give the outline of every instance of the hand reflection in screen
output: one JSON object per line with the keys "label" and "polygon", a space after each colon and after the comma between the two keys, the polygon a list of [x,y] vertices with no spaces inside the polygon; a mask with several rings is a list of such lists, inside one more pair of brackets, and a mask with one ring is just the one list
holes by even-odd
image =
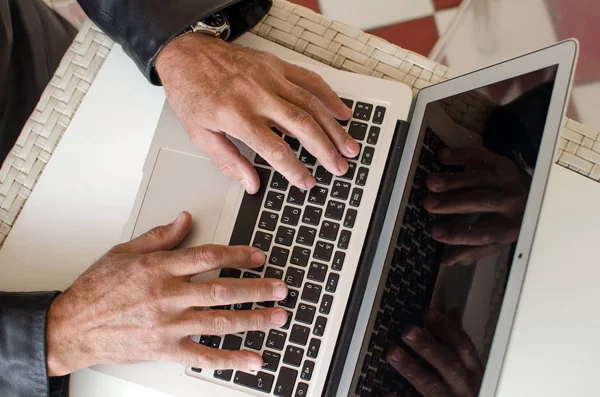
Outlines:
{"label": "hand reflection in screen", "polygon": [[[409,382],[423,397],[474,397],[478,395],[483,376],[483,368],[475,347],[468,335],[464,332],[460,323],[460,315],[455,311],[450,311],[448,317],[434,310],[429,309],[424,316],[424,328],[412,325],[407,328],[401,337],[407,348],[393,346],[388,353],[387,360],[394,369]],[[421,365],[406,349],[409,348],[429,365]]]}
{"label": "hand reflection in screen", "polygon": [[[445,265],[462,264],[467,265],[505,248],[517,240],[527,200],[531,180],[513,161],[506,157],[498,155],[483,147],[442,149],[438,154],[440,162],[449,166],[462,166],[463,170],[459,172],[450,172],[429,175],[427,185],[430,191],[424,202],[425,209],[433,214],[452,215],[451,219],[435,224],[432,229],[432,237],[436,240],[451,246],[444,254],[441,262]],[[476,220],[468,219],[472,214],[476,214]]]}

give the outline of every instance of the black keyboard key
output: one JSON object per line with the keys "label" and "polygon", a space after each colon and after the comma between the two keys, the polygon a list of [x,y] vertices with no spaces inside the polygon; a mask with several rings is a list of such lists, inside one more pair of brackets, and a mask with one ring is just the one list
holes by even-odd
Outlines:
{"label": "black keyboard key", "polygon": [[356,163],[349,161],[351,162],[348,162],[349,167],[347,172],[343,175],[339,177],[341,178],[351,180],[353,179],[356,171]]}
{"label": "black keyboard key", "polygon": [[283,277],[283,271],[284,270],[271,267],[267,267],[265,273],[264,278],[280,279],[280,281]]}
{"label": "black keyboard key", "polygon": [[268,252],[271,246],[271,244],[273,237],[271,234],[262,232],[261,231],[257,231],[252,246],[256,248],[258,248],[266,252]]}
{"label": "black keyboard key", "polygon": [[322,286],[316,284],[310,283],[307,282],[304,287],[302,293],[301,298],[306,301],[317,304],[319,302],[322,289]]}
{"label": "black keyboard key", "polygon": [[274,246],[271,252],[269,259],[269,263],[275,265],[283,267],[285,267],[287,263],[287,261],[289,254],[289,250],[285,248]]}
{"label": "black keyboard key", "polygon": [[265,346],[267,348],[282,351],[285,345],[286,337],[287,339],[287,334],[283,332],[276,330],[270,330]]}
{"label": "black keyboard key", "polygon": [[371,165],[373,158],[375,149],[373,147],[367,146],[366,146],[363,152],[362,158],[361,159],[361,163],[365,165]]}
{"label": "black keyboard key", "polygon": [[306,397],[306,396],[308,392],[308,384],[300,382],[297,387],[294,397]]}
{"label": "black keyboard key", "polygon": [[347,182],[336,180],[333,185],[332,191],[331,193],[331,197],[336,198],[338,198],[342,200],[346,200],[348,197],[350,192],[351,184]]}
{"label": "black keyboard key", "polygon": [[368,371],[370,364],[371,360],[371,356],[367,354],[363,362],[362,369],[362,373],[366,373]]}
{"label": "black keyboard key", "polygon": [[292,312],[288,311],[286,311],[287,315],[287,320],[283,327],[281,327],[282,329],[287,330],[290,328],[293,315]]}
{"label": "black keyboard key", "polygon": [[304,223],[316,226],[319,225],[323,211],[323,209],[321,208],[316,207],[312,206],[306,206],[302,218],[302,220]]}
{"label": "black keyboard key", "polygon": [[[313,306],[305,304],[300,304],[296,313],[295,320],[302,323],[307,324],[312,324],[314,317],[316,313],[316,308]],[[308,331],[307,334],[308,336]]]}
{"label": "black keyboard key", "polygon": [[303,267],[306,267],[310,258],[311,251],[309,249],[296,246],[295,246],[292,252],[292,255],[290,259],[290,263]]}
{"label": "black keyboard key", "polygon": [[271,191],[267,193],[267,197],[265,203],[265,208],[270,209],[274,211],[280,211],[282,207],[284,199],[284,194],[279,192]]}
{"label": "black keyboard key", "polygon": [[269,308],[274,307],[275,302],[269,301],[265,301],[263,302],[258,302],[256,303],[257,305],[265,308]]}
{"label": "black keyboard key", "polygon": [[337,271],[341,271],[345,260],[345,253],[340,251],[337,251],[334,256],[334,258],[331,266],[332,270]]}
{"label": "black keyboard key", "polygon": [[314,252],[314,258],[320,260],[327,262],[330,260],[333,252],[334,246],[331,244],[321,241],[317,241]]}
{"label": "black keyboard key", "polygon": [[312,262],[310,266],[309,271],[307,276],[309,280],[320,282],[324,282],[325,280],[328,268],[327,265],[316,262]]}
{"label": "black keyboard key", "polygon": [[309,192],[308,201],[309,203],[313,204],[324,205],[328,196],[328,189],[322,187],[316,186]]}
{"label": "black keyboard key", "polygon": [[291,331],[290,336],[290,342],[298,345],[305,346],[307,343],[310,333],[310,329],[302,325],[294,324]]}
{"label": "black keyboard key", "polygon": [[283,133],[276,128],[275,127],[271,127],[271,130],[280,137],[283,137]]}
{"label": "black keyboard key", "polygon": [[357,210],[352,209],[348,209],[346,216],[344,220],[344,227],[349,228],[353,228],[355,224],[356,218],[358,214]]}
{"label": "black keyboard key", "polygon": [[299,372],[295,370],[287,367],[282,367],[279,372],[279,375],[273,391],[273,394],[278,397],[291,397],[295,386],[298,373]]}
{"label": "black keyboard key", "polygon": [[304,148],[303,147],[300,153],[299,158],[301,162],[307,165],[312,166],[316,164],[316,158],[311,154]]}
{"label": "black keyboard key", "polygon": [[263,199],[265,195],[268,182],[271,174],[270,170],[259,167],[255,167],[260,180],[260,187],[258,192],[254,195],[250,195],[245,193],[240,206],[238,214],[229,245],[249,245],[252,239],[255,224],[260,212]]}
{"label": "black keyboard key", "polygon": [[271,231],[274,231],[276,227],[278,219],[278,215],[274,213],[266,211],[263,211],[260,218],[259,223],[259,228]]}
{"label": "black keyboard key", "polygon": [[287,198],[287,202],[290,203],[301,206],[303,205],[307,194],[306,190],[299,189],[298,187],[294,186],[292,186],[288,194]]}
{"label": "black keyboard key", "polygon": [[292,287],[296,287],[297,288],[301,287],[304,278],[305,272],[304,270],[298,269],[293,267],[289,267],[286,273],[285,280],[286,284]]}
{"label": "black keyboard key", "polygon": [[330,273],[325,288],[327,292],[333,293],[336,291],[338,282],[339,282],[339,274],[335,273]]}
{"label": "black keyboard key", "polygon": [[314,242],[317,233],[316,229],[304,226],[301,226],[299,229],[296,240],[297,243],[300,244],[308,246],[312,246]]}
{"label": "black keyboard key", "polygon": [[192,367],[191,370],[196,373],[200,373],[203,371],[201,370],[203,369],[199,368]]}
{"label": "black keyboard key", "polygon": [[324,295],[319,309],[319,313],[322,314],[326,315],[330,313],[331,307],[333,300],[333,296],[329,295]]}
{"label": "black keyboard key", "polygon": [[359,188],[354,188],[351,197],[350,201],[350,205],[356,207],[360,206],[360,204],[362,200],[363,190]]}
{"label": "black keyboard key", "polygon": [[270,165],[264,158],[257,154],[256,155],[254,160],[255,164],[266,166],[270,166]]}
{"label": "black keyboard key", "polygon": [[307,352],[307,357],[310,358],[316,359],[318,355],[321,343],[319,339],[313,338],[312,338],[309,345]]}
{"label": "black keyboard key", "polygon": [[312,373],[314,369],[315,363],[311,361],[307,360],[304,363],[304,364],[303,368],[301,372],[301,378],[306,381],[310,381],[312,377]]}
{"label": "black keyboard key", "polygon": [[333,175],[322,166],[318,166],[315,175],[316,182],[319,184],[328,186],[329,184],[330,186],[333,176]]}
{"label": "black keyboard key", "polygon": [[239,350],[241,346],[242,342],[242,338],[238,336],[234,335],[227,335],[224,337],[222,349],[227,350]]}
{"label": "black keyboard key", "polygon": [[221,270],[220,273],[219,277],[222,278],[240,278],[241,274],[241,271],[237,269],[233,269],[227,268]]}
{"label": "black keyboard key", "polygon": [[282,245],[287,246],[291,246],[293,242],[295,233],[295,230],[284,226],[280,226],[275,237],[275,242]]}
{"label": "black keyboard key", "polygon": [[345,204],[341,202],[330,200],[327,204],[326,208],[325,209],[325,217],[331,219],[338,220],[342,220],[343,215],[345,207]]}
{"label": "black keyboard key", "polygon": [[278,172],[274,172],[270,186],[274,189],[284,191],[286,191],[289,185],[289,183],[287,179],[282,175]]}
{"label": "black keyboard key", "polygon": [[353,118],[365,121],[370,121],[373,110],[373,106],[374,105],[361,102],[357,102],[356,106],[354,111]]}
{"label": "black keyboard key", "polygon": [[378,127],[372,126],[369,131],[369,133],[367,139],[367,143],[374,145],[376,145],[378,141],[380,132],[382,130]]}
{"label": "black keyboard key", "polygon": [[249,348],[256,350],[261,350],[265,336],[265,333],[261,331],[251,331],[246,333],[246,337],[244,345]]}
{"label": "black keyboard key", "polygon": [[214,378],[222,380],[228,382],[230,381],[233,375],[233,370],[215,370],[214,373]]}
{"label": "black keyboard key", "polygon": [[292,346],[288,346],[285,351],[283,362],[286,364],[298,367],[300,366],[304,353],[304,349],[298,347]]}
{"label": "black keyboard key", "polygon": [[291,149],[295,152],[300,148],[300,142],[295,138],[289,136],[285,136],[284,140],[287,142]]}
{"label": "black keyboard key", "polygon": [[293,289],[288,289],[288,293],[287,297],[283,300],[279,302],[280,306],[288,308],[293,309],[295,308],[298,297],[298,291],[297,291]]}
{"label": "black keyboard key", "polygon": [[361,167],[358,171],[358,172],[356,180],[356,185],[361,186],[365,186],[368,178],[369,171],[366,167]]}
{"label": "black keyboard key", "polygon": [[355,121],[351,121],[349,129],[348,131],[350,135],[353,138],[358,141],[363,141],[367,133],[368,126],[364,123]]}
{"label": "black keyboard key", "polygon": [[260,275],[247,271],[245,273],[244,271],[242,278],[249,279],[253,279],[260,278]]}
{"label": "black keyboard key", "polygon": [[254,375],[239,371],[236,371],[234,379],[234,383],[243,386],[266,393],[270,393],[272,389],[274,381],[274,375],[269,374],[261,371]]}
{"label": "black keyboard key", "polygon": [[340,98],[341,100],[348,108],[352,110],[354,107],[354,101],[349,99],[344,98]]}
{"label": "black keyboard key", "polygon": [[386,111],[386,108],[382,106],[377,106],[375,110],[375,113],[373,119],[373,123],[378,124],[382,124],[383,122]]}
{"label": "black keyboard key", "polygon": [[301,209],[295,207],[289,206],[285,206],[283,213],[281,217],[281,222],[288,225],[296,226],[298,223],[300,218],[301,210]]}
{"label": "black keyboard key", "polygon": [[320,316],[316,319],[313,330],[313,334],[320,337],[324,335],[324,333],[326,326],[327,322],[327,318],[325,317]]}
{"label": "black keyboard key", "polygon": [[319,233],[319,237],[328,240],[332,241],[336,241],[339,229],[339,224],[329,221],[324,221],[322,225]]}
{"label": "black keyboard key", "polygon": [[199,342],[199,344],[206,346],[208,346],[210,344],[209,341],[210,337],[208,336],[201,336]]}
{"label": "black keyboard key", "polygon": [[217,336],[210,336],[208,339],[208,344],[207,346],[214,348],[219,348],[219,347],[221,343],[221,337]]}
{"label": "black keyboard key", "polygon": [[276,372],[279,366],[280,358],[281,360],[281,355],[277,353],[273,352],[266,350],[268,351],[264,351],[263,356],[263,366],[262,368],[269,371]]}

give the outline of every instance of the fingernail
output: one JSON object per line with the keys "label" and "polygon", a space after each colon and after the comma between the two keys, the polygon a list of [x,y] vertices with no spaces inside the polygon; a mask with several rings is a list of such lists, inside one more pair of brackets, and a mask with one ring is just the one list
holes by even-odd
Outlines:
{"label": "fingernail", "polygon": [[343,159],[340,159],[338,162],[338,168],[341,174],[345,174],[348,171],[349,165],[347,161]]}
{"label": "fingernail", "polygon": [[310,175],[305,179],[304,183],[306,187],[306,190],[310,190],[311,189],[316,185],[316,181],[312,175]]}
{"label": "fingernail", "polygon": [[388,355],[387,360],[389,362],[399,362],[402,358],[402,356],[403,352],[398,347],[394,347]]}
{"label": "fingernail", "polygon": [[351,139],[348,139],[346,143],[346,148],[351,154],[356,155],[360,149],[359,145],[358,144],[355,140]]}
{"label": "fingernail", "polygon": [[262,361],[260,358],[256,357],[253,357],[248,360],[248,369],[253,370],[261,370],[263,365]]}
{"label": "fingernail", "polygon": [[288,293],[288,289],[286,285],[283,283],[277,283],[274,288],[273,291],[273,295],[276,300],[282,300],[286,298]]}
{"label": "fingernail", "polygon": [[184,222],[186,217],[184,212],[181,212],[174,221],[173,224],[176,226],[181,226]]}
{"label": "fingernail", "polygon": [[417,341],[422,334],[422,330],[418,327],[414,326],[411,326],[405,334],[405,339],[406,339],[410,341]]}
{"label": "fingernail", "polygon": [[272,324],[277,326],[280,327],[286,324],[287,320],[287,314],[282,310],[277,310],[272,314],[271,319]]}
{"label": "fingernail", "polygon": [[251,257],[252,262],[258,265],[264,264],[266,257],[264,253],[262,251],[258,250],[254,252]]}

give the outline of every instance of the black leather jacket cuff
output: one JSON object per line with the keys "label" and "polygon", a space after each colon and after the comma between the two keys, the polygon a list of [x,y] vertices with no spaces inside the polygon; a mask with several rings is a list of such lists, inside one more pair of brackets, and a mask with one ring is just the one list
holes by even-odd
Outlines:
{"label": "black leather jacket cuff", "polygon": [[19,397],[45,397],[49,395],[50,391],[46,362],[46,319],[49,306],[58,292],[20,293],[12,293],[0,292],[0,394],[4,396]]}
{"label": "black leather jacket cuff", "polygon": [[138,67],[153,84],[159,85],[160,81],[154,69],[154,60],[164,46],[188,27],[197,22],[218,11],[224,11],[229,18],[232,30],[231,38],[235,38],[258,23],[268,12],[272,4],[272,0],[173,0],[165,1],[131,0],[78,0],[87,15],[108,35],[116,42],[122,45],[125,52],[131,57]]}

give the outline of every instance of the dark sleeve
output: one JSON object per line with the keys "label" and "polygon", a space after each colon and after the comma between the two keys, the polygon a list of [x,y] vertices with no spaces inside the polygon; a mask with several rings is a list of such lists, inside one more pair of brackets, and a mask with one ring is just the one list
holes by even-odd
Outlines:
{"label": "dark sleeve", "polygon": [[15,397],[35,397],[62,396],[67,394],[67,378],[52,378],[52,386],[47,374],[46,357],[46,317],[50,303],[58,292],[18,293],[12,293],[0,292],[0,395]]}
{"label": "dark sleeve", "polygon": [[114,0],[78,0],[80,4],[89,17],[107,34],[115,41],[123,46],[125,52],[131,57],[138,67],[153,84],[161,84],[153,68],[155,58],[163,46],[194,23],[218,11],[224,11],[230,22],[232,30],[231,39],[235,38],[258,23],[268,12],[272,4],[272,0]]}

